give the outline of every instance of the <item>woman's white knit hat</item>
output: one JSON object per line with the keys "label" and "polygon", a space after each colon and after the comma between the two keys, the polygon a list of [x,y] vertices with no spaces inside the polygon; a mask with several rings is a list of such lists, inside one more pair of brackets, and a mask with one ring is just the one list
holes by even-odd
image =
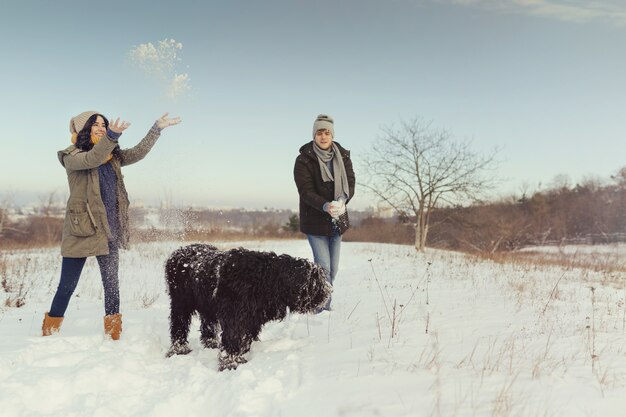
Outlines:
{"label": "woman's white knit hat", "polygon": [[74,117],[70,119],[70,124],[69,128],[71,134],[76,134],[81,131],[90,117],[95,114],[100,114],[95,111],[85,111]]}

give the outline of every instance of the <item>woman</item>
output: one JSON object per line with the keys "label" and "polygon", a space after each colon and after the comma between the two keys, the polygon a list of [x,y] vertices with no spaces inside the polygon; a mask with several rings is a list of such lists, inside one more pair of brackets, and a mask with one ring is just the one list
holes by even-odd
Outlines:
{"label": "woman", "polygon": [[121,150],[117,141],[130,123],[118,119],[111,123],[101,114],[93,111],[86,111],[69,120],[73,145],[57,153],[59,160],[66,169],[70,191],[64,223],[61,250],[63,258],[60,281],[49,312],[45,313],[42,329],[43,337],[59,331],[71,296],[77,285],[87,257],[96,256],[103,281],[105,310],[104,325],[105,334],[115,340],[119,339],[122,328],[122,317],[119,311],[119,287],[118,272],[120,247],[127,248],[129,240],[128,219],[129,202],[120,167],[135,163],[144,158],[159,138],[162,129],[180,123],[180,118],[169,118],[167,113],[157,120],[144,139],[132,148]]}
{"label": "woman", "polygon": [[[300,198],[299,210],[300,214],[300,231],[306,234],[314,256],[314,261],[328,271],[328,281],[332,286],[338,270],[341,236],[349,227],[349,221],[346,205],[354,195],[355,177],[349,152],[335,141],[334,122],[331,116],[321,114],[316,119],[313,126],[313,140],[300,148],[300,154],[296,159],[294,169],[294,177]],[[330,310],[331,300],[329,299],[323,310]]]}

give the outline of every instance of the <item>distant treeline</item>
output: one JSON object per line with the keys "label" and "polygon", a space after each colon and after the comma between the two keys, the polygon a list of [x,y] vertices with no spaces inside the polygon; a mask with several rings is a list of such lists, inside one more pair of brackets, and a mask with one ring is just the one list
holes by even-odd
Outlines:
{"label": "distant treeline", "polygon": [[430,239],[433,245],[465,250],[479,250],[483,251],[512,250],[526,246],[543,244],[596,243],[608,243],[626,240],[626,183],[601,186],[592,181],[571,187],[563,186],[513,200],[467,207],[447,208],[434,213],[433,221],[437,226],[432,228]]}
{"label": "distant treeline", "polygon": [[[531,245],[585,243],[606,243],[626,240],[626,168],[613,178],[613,184],[603,185],[596,181],[590,181],[570,187],[565,185],[496,202],[477,204],[465,207],[446,207],[436,209],[432,214],[427,246],[465,251],[484,252],[508,251]],[[269,209],[263,210],[153,209],[135,208],[130,211],[134,240],[159,240],[163,239],[206,240],[272,238],[293,238],[302,237],[298,227],[297,211]],[[12,220],[5,209],[0,208],[0,248],[43,246],[57,245],[60,241],[63,220],[62,213],[53,212],[44,205],[39,213]],[[404,215],[381,219],[372,212],[350,211],[352,227],[344,236],[344,241],[364,241],[413,245],[415,237],[414,218]]]}
{"label": "distant treeline", "polygon": [[[154,208],[133,207],[129,210],[131,229],[131,240],[138,241],[173,240],[188,241],[203,241],[261,239],[273,238],[280,239],[305,237],[300,232],[297,212],[279,209],[250,210],[244,209],[232,209],[226,210],[206,209]],[[8,210],[0,207],[0,249],[41,247],[59,245],[61,240],[64,211],[48,204],[43,205],[26,213],[21,213],[11,216]],[[358,224],[362,219],[372,216],[371,212],[351,211],[351,218],[354,224]]]}
{"label": "distant treeline", "polygon": [[[427,246],[474,252],[509,251],[532,245],[559,244],[586,244],[620,242],[626,241],[626,175],[613,178],[616,183],[608,185],[599,185],[597,181],[591,181],[571,187],[561,186],[517,198],[513,197],[502,201],[472,205],[467,207],[446,207],[435,210],[432,214]],[[353,240],[413,244],[415,233],[413,226],[415,218],[400,216],[392,220],[366,219],[345,237]]]}

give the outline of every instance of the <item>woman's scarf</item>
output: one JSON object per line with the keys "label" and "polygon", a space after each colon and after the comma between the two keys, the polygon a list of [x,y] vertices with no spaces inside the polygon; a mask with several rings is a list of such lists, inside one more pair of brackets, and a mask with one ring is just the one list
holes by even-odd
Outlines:
{"label": "woman's scarf", "polygon": [[[335,200],[342,198],[347,199],[349,195],[349,187],[345,167],[338,147],[334,142],[329,150],[322,150],[314,141],[313,145],[313,149],[317,157],[320,167],[323,182],[334,181],[334,196]],[[332,161],[333,172],[331,173],[327,163]]]}
{"label": "woman's scarf", "polygon": [[[93,135],[91,135],[91,142],[94,146],[95,145],[99,142],[101,138]],[[71,142],[75,145],[77,141],[77,135],[78,134],[74,133],[71,138]],[[109,154],[107,158],[103,163],[107,163],[108,162],[112,159],[112,154]]]}

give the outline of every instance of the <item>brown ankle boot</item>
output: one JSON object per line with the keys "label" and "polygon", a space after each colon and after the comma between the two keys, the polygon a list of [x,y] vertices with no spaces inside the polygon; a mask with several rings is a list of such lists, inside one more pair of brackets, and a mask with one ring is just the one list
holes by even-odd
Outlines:
{"label": "brown ankle boot", "polygon": [[46,311],[44,318],[42,326],[42,336],[49,336],[60,331],[60,327],[63,321],[63,317],[50,317]]}
{"label": "brown ankle boot", "polygon": [[105,334],[110,336],[114,340],[119,340],[122,330],[122,315],[119,313],[111,315],[104,316],[104,328]]}

